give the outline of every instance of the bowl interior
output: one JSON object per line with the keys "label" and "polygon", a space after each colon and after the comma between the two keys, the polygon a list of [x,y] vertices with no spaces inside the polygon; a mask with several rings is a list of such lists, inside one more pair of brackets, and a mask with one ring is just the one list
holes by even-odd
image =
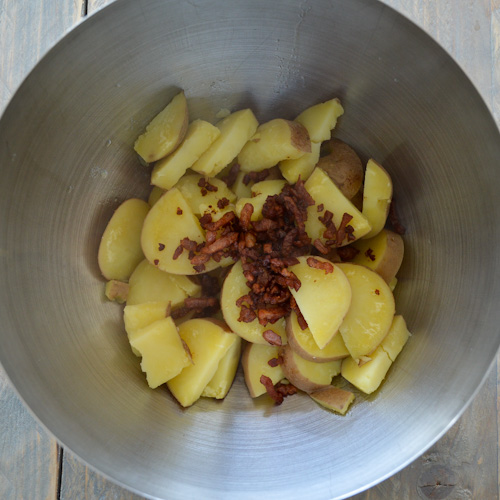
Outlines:
{"label": "bowl interior", "polygon": [[[458,66],[435,42],[399,14],[373,0],[320,0],[302,3],[233,0],[230,5],[220,0],[183,2],[156,0],[120,0],[87,19],[53,48],[22,85],[0,120],[0,162],[3,180],[0,186],[0,261],[4,283],[0,293],[0,360],[16,389],[41,422],[63,443],[96,469],[137,492],[161,498],[223,497],[326,498],[347,496],[387,477],[417,457],[454,423],[484,378],[499,346],[499,209],[494,197],[500,190],[497,161],[500,156],[499,132],[483,101]],[[379,392],[367,398],[360,394],[345,418],[322,410],[305,396],[290,398],[279,408],[249,397],[240,373],[226,401],[203,400],[183,411],[164,390],[148,391],[136,357],[130,351],[121,321],[121,308],[105,301],[96,256],[101,234],[114,209],[125,199],[149,194],[149,171],[139,165],[131,147],[137,134],[179,89],[185,89],[192,117],[215,121],[218,110],[251,107],[261,122],[277,116],[292,119],[308,105],[338,96],[346,109],[334,134],[354,146],[365,161],[372,156],[382,163],[393,178],[398,209],[406,229],[406,253],[396,292],[397,311],[404,315],[413,335]]]}

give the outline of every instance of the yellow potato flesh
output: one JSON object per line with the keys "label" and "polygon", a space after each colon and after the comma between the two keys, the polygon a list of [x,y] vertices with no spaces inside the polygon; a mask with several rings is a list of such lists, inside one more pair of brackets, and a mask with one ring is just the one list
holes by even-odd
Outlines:
{"label": "yellow potato flesh", "polygon": [[149,205],[152,207],[160,198],[166,191],[166,190],[161,188],[157,186],[154,186],[151,191],[148,200]]}
{"label": "yellow potato flesh", "polygon": [[251,187],[252,183],[245,184],[243,181],[247,173],[239,171],[237,175],[234,183],[231,187],[231,189],[236,195],[237,199],[244,198],[250,198],[252,193],[251,192]]}
{"label": "yellow potato flesh", "polygon": [[116,210],[108,223],[101,240],[98,252],[98,262],[101,272],[106,279],[123,281],[128,279],[137,265],[144,257],[140,242],[140,237],[144,221],[149,211],[149,205],[145,201],[137,199],[129,199],[121,204]]}
{"label": "yellow potato flesh", "polygon": [[212,177],[224,169],[239,153],[247,141],[256,131],[258,123],[253,113],[250,109],[244,109],[231,114],[218,123],[217,127],[220,131],[220,135],[212,144],[190,168],[195,171]]}
{"label": "yellow potato flesh", "polygon": [[221,294],[221,309],[225,320],[232,331],[247,341],[258,344],[269,344],[263,337],[263,333],[267,330],[271,330],[276,333],[281,337],[282,345],[287,344],[287,338],[285,330],[285,319],[281,318],[275,323],[264,326],[259,323],[257,319],[247,323],[238,320],[240,314],[241,308],[236,305],[236,301],[244,295],[248,294],[250,290],[246,284],[246,279],[244,276],[241,261],[237,261],[234,265],[224,281]]}
{"label": "yellow potato flesh", "polygon": [[240,198],[235,205],[236,213],[239,217],[243,208],[244,208],[245,204],[250,203],[254,209],[251,218],[252,222],[262,218],[262,209],[268,197],[279,194],[287,183],[283,180],[268,180],[259,182],[253,185],[251,189],[252,196],[247,198]]}
{"label": "yellow potato flesh", "polygon": [[[352,219],[349,223],[354,229],[353,235],[355,239],[362,237],[370,231],[371,227],[368,221],[354,205],[344,196],[340,190],[325,172],[318,168],[316,168],[306,182],[305,187],[314,200],[316,204],[307,208],[308,216],[305,226],[307,233],[313,241],[318,238],[325,243],[323,235],[326,228],[324,224],[317,218],[327,210],[333,213],[333,221],[336,227],[340,227],[343,215],[345,213],[352,215]],[[340,246],[346,245],[350,243],[346,237]],[[318,205],[323,205],[324,211],[318,213]]]}
{"label": "yellow potato flesh", "polygon": [[171,379],[179,374],[183,369],[191,364],[174,322],[170,317],[156,321],[138,331],[131,341],[132,348],[138,351],[142,357],[141,368],[146,374],[148,384],[151,388],[155,388]]}
{"label": "yellow potato flesh", "polygon": [[156,161],[164,157],[173,151],[179,144],[182,140],[186,132],[188,124],[188,113],[187,102],[183,91],[175,96],[169,104],[147,125],[145,133],[138,137],[134,145],[135,151],[148,163]]}
{"label": "yellow potato flesh", "polygon": [[[308,257],[298,257],[299,263],[288,268],[294,273],[301,282],[301,286],[299,290],[290,289],[318,347],[322,349],[332,340],[350,307],[351,301],[351,288],[348,280],[341,269],[337,265],[332,264],[334,271],[327,274],[324,270],[311,267],[307,264]],[[317,261],[329,263],[325,258],[314,257]]]}
{"label": "yellow potato flesh", "polygon": [[344,378],[363,392],[369,394],[375,391],[380,385],[384,379],[391,365],[401,351],[408,339],[410,335],[403,317],[398,315],[394,319],[390,329],[386,337],[375,351],[370,356],[372,360],[359,367],[354,359],[350,357],[345,359],[342,364],[341,373]]}
{"label": "yellow potato flesh", "polygon": [[339,100],[336,98],[326,102],[315,105],[303,111],[295,120],[305,126],[308,131],[311,141],[319,143],[328,139],[330,139],[332,129],[336,127],[337,119],[345,112]]}
{"label": "yellow potato flesh", "polygon": [[154,167],[151,176],[151,183],[164,189],[169,189],[173,187],[185,173],[187,169],[191,167],[216,139],[220,134],[219,129],[208,122],[201,120],[195,120],[189,126],[185,138],[178,148],[171,154],[157,162]]}
{"label": "yellow potato flesh", "polygon": [[349,281],[352,291],[352,300],[350,308],[339,329],[350,355],[358,362],[361,357],[370,355],[384,339],[392,323],[395,311],[394,297],[387,283],[377,274],[363,266],[349,263],[337,264],[342,270]]}
{"label": "yellow potato flesh", "polygon": [[179,335],[188,345],[192,358],[192,364],[183,369],[181,373],[170,380],[167,384],[172,394],[182,406],[187,407],[192,405],[202,394],[204,389],[214,376],[221,361],[231,347],[238,339],[233,333],[225,330],[225,324],[209,319],[190,319],[179,326]]}
{"label": "yellow potato flesh", "polygon": [[297,159],[284,160],[279,163],[279,168],[284,178],[291,184],[293,184],[297,182],[299,178],[305,182],[313,171],[320,157],[320,149],[321,143],[315,142],[311,142],[311,153],[306,153],[301,157]]}

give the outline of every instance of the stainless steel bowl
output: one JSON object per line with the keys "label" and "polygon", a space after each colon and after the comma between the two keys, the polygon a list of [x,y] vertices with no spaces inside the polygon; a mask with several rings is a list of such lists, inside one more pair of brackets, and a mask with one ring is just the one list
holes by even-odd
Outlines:
{"label": "stainless steel bowl", "polygon": [[[454,423],[482,383],[499,346],[500,300],[500,214],[498,205],[500,142],[498,130],[483,101],[462,71],[436,43],[402,16],[374,0],[320,0],[305,2],[253,0],[209,1],[119,0],[78,26],[50,51],[19,89],[0,121],[0,259],[3,285],[0,291],[0,360],[16,389],[41,422],[63,443],[93,467],[132,490],[157,498],[298,498],[321,499],[348,496],[386,478],[418,457]],[[371,155],[381,161],[393,176],[399,211],[407,228],[405,260],[396,294],[398,311],[405,316],[413,335],[378,394],[359,398],[345,418],[324,411],[305,397],[290,398],[279,408],[249,397],[240,375],[224,403],[203,400],[184,411],[163,390],[149,391],[123,332],[120,307],[105,301],[96,259],[99,239],[112,212],[124,198],[148,194],[148,173],[136,160],[131,147],[136,136],[180,87],[189,97],[191,116],[213,120],[219,108],[252,107],[261,121],[278,116],[290,118],[309,105],[338,95],[346,108],[335,135],[354,145],[365,160]]]}

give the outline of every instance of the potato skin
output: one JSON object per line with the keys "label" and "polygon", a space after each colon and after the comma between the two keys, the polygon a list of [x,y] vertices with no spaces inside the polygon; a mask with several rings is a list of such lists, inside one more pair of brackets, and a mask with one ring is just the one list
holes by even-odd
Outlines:
{"label": "potato skin", "polygon": [[364,173],[362,162],[357,154],[349,145],[338,139],[332,139],[325,142],[322,149],[328,152],[327,156],[322,157],[317,164],[318,167],[325,171],[342,192],[348,199],[352,199],[360,189],[363,181]]}

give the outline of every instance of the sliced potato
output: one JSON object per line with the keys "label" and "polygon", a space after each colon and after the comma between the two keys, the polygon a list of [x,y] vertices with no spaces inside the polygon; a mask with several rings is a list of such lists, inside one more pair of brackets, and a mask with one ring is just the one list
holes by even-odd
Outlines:
{"label": "sliced potato", "polygon": [[340,373],[342,360],[320,363],[312,362],[301,357],[296,353],[288,345],[280,348],[280,354],[283,359],[282,369],[289,382],[299,389],[305,392],[310,393],[322,388],[327,387],[331,384],[333,377]]}
{"label": "sliced potato", "polygon": [[181,373],[167,382],[168,387],[172,394],[183,407],[190,406],[201,397],[204,389],[214,376],[221,361],[234,343],[238,341],[237,336],[232,333],[224,323],[210,318],[192,319],[179,325],[179,334],[189,348],[193,363],[183,369]]}
{"label": "sliced potato", "polygon": [[277,366],[270,366],[269,361],[273,359],[277,360],[279,353],[279,348],[274,346],[248,343],[244,348],[241,361],[246,384],[252,399],[266,393],[266,387],[259,381],[262,375],[269,377],[274,385],[281,381],[285,376],[281,365],[274,363]]}
{"label": "sliced potato", "polygon": [[[135,340],[137,332],[154,322],[168,317],[168,311],[171,306],[169,306],[170,302],[160,301],[162,302],[147,302],[134,305],[126,305],[124,309],[123,314],[125,329],[127,333],[129,341]],[[139,353],[134,350],[135,355],[140,355]]]}
{"label": "sliced potato", "polygon": [[303,358],[310,361],[319,362],[325,362],[338,360],[347,357],[349,354],[341,335],[337,333],[333,337],[321,350],[315,341],[309,328],[302,330],[298,323],[296,314],[293,310],[286,320],[286,330],[289,344],[292,349]]}
{"label": "sliced potato", "polygon": [[334,386],[330,386],[319,390],[309,394],[312,399],[324,407],[344,415],[352,402],[354,401],[354,395],[352,392],[344,390]]}
{"label": "sliced potato", "polygon": [[[353,217],[349,224],[354,230],[353,235],[354,239],[358,239],[368,233],[371,229],[369,222],[362,214],[342,193],[336,185],[324,171],[316,167],[315,169],[304,185],[306,189],[315,201],[316,205],[308,206],[308,217],[305,224],[307,233],[313,241],[318,238],[324,243],[326,241],[323,235],[326,228],[324,224],[320,221],[318,217],[323,215],[323,212],[318,213],[318,206],[323,205],[324,211],[328,210],[333,213],[333,222],[338,229],[342,220],[343,214],[346,213]],[[352,242],[345,238],[340,246],[343,246]]]}
{"label": "sliced potato", "polygon": [[246,279],[244,276],[241,261],[237,261],[233,266],[224,281],[222,289],[220,302],[225,321],[234,332],[245,340],[253,343],[269,345],[262,335],[269,329],[277,334],[281,337],[282,346],[287,343],[287,338],[285,330],[285,320],[283,317],[275,323],[264,326],[259,323],[257,319],[247,323],[238,320],[242,309],[236,305],[236,301],[241,297],[249,293],[249,289],[246,283]]}
{"label": "sliced potato", "polygon": [[391,365],[399,354],[407,341],[410,335],[405,322],[402,316],[396,315],[394,318],[388,333],[380,345],[371,355],[371,360],[359,367],[354,359],[350,357],[345,359],[342,364],[341,375],[348,381],[366,394],[370,394],[375,391],[379,387],[386,375]]}
{"label": "sliced potato", "polygon": [[251,192],[251,185],[254,184],[250,182],[247,184],[243,183],[245,177],[247,174],[245,172],[239,171],[237,175],[234,183],[230,189],[234,192],[238,199],[243,198],[250,198],[252,193]]}
{"label": "sliced potato", "polygon": [[336,127],[337,120],[344,112],[344,110],[339,99],[335,98],[334,99],[321,103],[312,106],[303,111],[295,120],[305,126],[308,131],[311,141],[319,143],[330,138],[331,130]]}
{"label": "sliced potato", "polygon": [[161,188],[157,186],[153,186],[153,187],[150,193],[148,200],[149,205],[152,207],[166,191],[166,190]]}
{"label": "sliced potato", "polygon": [[145,131],[136,141],[134,145],[135,150],[145,162],[150,163],[158,160],[166,156],[176,149],[183,139],[187,131],[189,118],[187,103],[184,92],[180,92],[172,100],[147,126]]}
{"label": "sliced potato", "polygon": [[179,374],[183,369],[191,364],[190,358],[180,337],[175,324],[172,319],[168,317],[152,323],[136,332],[134,338],[130,341],[132,348],[139,352],[142,357],[141,368],[146,374],[148,384],[151,388],[155,388],[171,379]]}
{"label": "sliced potato", "polygon": [[189,126],[185,137],[179,147],[171,154],[157,162],[153,169],[151,177],[151,183],[164,189],[169,189],[173,187],[185,173],[187,169],[191,167],[216,139],[220,134],[220,130],[216,127],[208,122],[201,120],[194,120]]}
{"label": "sliced potato", "polygon": [[195,171],[212,177],[224,169],[239,153],[247,141],[256,131],[258,123],[253,113],[250,109],[244,109],[231,114],[216,125],[220,131],[220,135],[212,144],[190,168]]}
{"label": "sliced potato", "polygon": [[371,238],[379,233],[385,225],[392,197],[393,189],[391,177],[383,167],[371,158],[367,163],[363,193],[363,208],[362,212],[369,222],[371,226],[371,230],[363,238]]}
{"label": "sliced potato", "polygon": [[300,158],[306,153],[311,153],[311,142],[306,128],[299,123],[281,119],[275,119],[263,124],[258,127],[256,132],[248,141],[244,146],[238,156],[238,161],[243,172],[260,171],[272,167],[283,160]]}
{"label": "sliced potato", "polygon": [[306,181],[313,171],[319,159],[320,151],[320,143],[315,142],[311,142],[311,153],[305,153],[302,157],[295,159],[284,160],[279,163],[279,168],[284,178],[291,184],[297,183],[299,177],[302,181]]}
{"label": "sliced potato", "polygon": [[260,182],[253,184],[251,190],[251,197],[245,198],[240,198],[236,203],[235,207],[236,213],[239,217],[243,208],[244,208],[245,204],[250,203],[254,209],[251,218],[252,222],[262,218],[262,209],[268,197],[279,194],[287,183],[285,180],[265,180]]}
{"label": "sliced potato", "polygon": [[108,280],[126,281],[138,264],[144,257],[140,242],[140,237],[144,221],[150,209],[148,203],[139,199],[129,199],[122,203],[116,210],[110,220],[102,236],[98,252],[98,263],[102,274]]}
{"label": "sliced potato", "polygon": [[[307,324],[316,343],[320,349],[324,348],[332,339],[337,332],[349,309],[351,302],[351,288],[348,280],[341,269],[334,264],[320,257],[304,256],[298,257],[299,263],[287,268],[297,276],[301,283],[300,289],[297,291],[292,288],[290,290]],[[329,266],[330,272],[310,266],[311,261]]]}
{"label": "sliced potato", "polygon": [[398,234],[386,229],[384,229],[372,238],[358,240],[352,244],[359,252],[353,260],[353,262],[367,267],[371,269],[381,276],[389,285],[395,277],[402,263],[404,252],[404,243],[402,237]]}
{"label": "sliced potato", "polygon": [[340,332],[352,358],[357,362],[364,361],[360,358],[370,355],[378,346],[387,334],[392,323],[395,311],[394,297],[387,283],[376,273],[360,265],[349,263],[341,263],[336,265],[342,269],[350,284],[352,291],[352,301],[348,312],[339,328]]}
{"label": "sliced potato", "polygon": [[128,283],[116,280],[111,280],[106,283],[105,288],[105,295],[110,301],[114,301],[120,303],[124,303],[127,299],[129,291],[129,285]]}

